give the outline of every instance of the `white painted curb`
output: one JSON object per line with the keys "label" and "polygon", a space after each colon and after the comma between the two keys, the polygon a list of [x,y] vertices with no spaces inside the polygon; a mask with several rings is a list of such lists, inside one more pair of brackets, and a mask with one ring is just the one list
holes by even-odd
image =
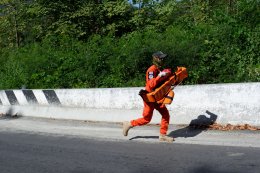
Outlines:
{"label": "white painted curb", "polygon": [[[88,89],[67,89],[45,90],[0,90],[0,113],[18,114],[24,116],[44,117],[51,118],[72,119],[81,120],[100,121],[121,122],[141,117],[143,104],[142,100],[138,93],[141,87],[134,88],[110,88]],[[247,124],[260,126],[260,82],[256,83],[215,84],[209,85],[193,85],[179,86],[175,88],[175,97],[172,104],[167,106],[171,116],[170,124],[188,124],[193,120],[200,118],[205,118],[216,117],[216,122],[222,124]],[[155,110],[153,118],[151,123],[160,123],[161,115]]]}

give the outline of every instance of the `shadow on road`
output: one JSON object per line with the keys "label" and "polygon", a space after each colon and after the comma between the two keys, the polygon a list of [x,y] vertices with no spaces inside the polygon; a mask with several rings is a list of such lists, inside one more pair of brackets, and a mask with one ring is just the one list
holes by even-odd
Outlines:
{"label": "shadow on road", "polygon": [[217,115],[216,115],[211,112],[207,110],[206,113],[211,116],[209,118],[205,115],[200,115],[195,119],[192,120],[189,125],[181,129],[178,129],[169,133],[169,136],[176,138],[180,137],[184,137],[185,138],[197,136],[199,134],[203,131],[206,131],[209,127],[210,125],[214,124],[217,119]]}
{"label": "shadow on road", "polygon": [[136,136],[134,137],[128,140],[141,139],[159,139],[159,136]]}
{"label": "shadow on road", "polygon": [[232,170],[231,172],[229,168],[226,169],[228,170],[218,170],[218,169],[211,166],[204,165],[202,166],[201,166],[197,168],[193,169],[191,173],[235,173],[235,171],[233,172]]}
{"label": "shadow on road", "polygon": [[[169,133],[169,137],[170,136],[174,138],[182,137],[186,138],[190,137],[194,137],[201,133],[202,132],[208,129],[210,125],[214,124],[217,119],[217,115],[207,110],[206,113],[207,114],[210,116],[209,118],[205,115],[200,115],[195,119],[192,120],[189,125],[183,128],[175,130]],[[128,140],[141,139],[139,138],[146,139],[157,139],[160,137],[158,136],[136,136]]]}

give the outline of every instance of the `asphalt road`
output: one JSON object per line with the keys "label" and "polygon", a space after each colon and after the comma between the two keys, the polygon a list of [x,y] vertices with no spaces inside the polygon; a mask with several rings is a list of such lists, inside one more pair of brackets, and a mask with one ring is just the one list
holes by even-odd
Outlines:
{"label": "asphalt road", "polygon": [[[259,133],[229,133],[241,142],[241,146],[234,146],[233,143],[226,143],[232,145],[224,145],[214,142],[209,145],[203,141],[214,139],[211,136],[226,136],[226,133],[210,132],[189,132],[191,137],[181,138],[177,138],[175,143],[162,143],[158,142],[158,136],[150,136],[158,131],[158,127],[148,127],[131,132],[134,137],[122,137],[120,125],[98,124],[50,120],[28,119],[21,118],[12,120],[6,119],[0,119],[0,172],[3,173],[93,173],[195,173],[259,173],[260,167],[260,147],[256,146],[245,146],[242,141],[247,141],[246,136],[250,137],[248,141],[258,141]],[[180,129],[172,131],[173,134],[181,136]],[[201,144],[190,144],[184,143],[181,141],[193,141]]]}
{"label": "asphalt road", "polygon": [[28,173],[101,173],[105,172],[118,173],[259,173],[260,167],[260,148],[244,147],[208,146],[202,145],[179,144],[155,143],[148,143],[132,141],[106,141],[84,138],[48,135],[44,134],[32,134],[18,133],[0,132],[0,173],[15,173],[19,172]]}

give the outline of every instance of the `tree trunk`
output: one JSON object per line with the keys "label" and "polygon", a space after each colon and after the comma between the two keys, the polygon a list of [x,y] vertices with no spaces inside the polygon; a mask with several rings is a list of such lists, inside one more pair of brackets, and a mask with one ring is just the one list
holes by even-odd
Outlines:
{"label": "tree trunk", "polygon": [[15,29],[16,45],[16,47],[19,47],[20,45],[20,40],[18,30],[18,26],[17,22],[16,15],[14,15]]}

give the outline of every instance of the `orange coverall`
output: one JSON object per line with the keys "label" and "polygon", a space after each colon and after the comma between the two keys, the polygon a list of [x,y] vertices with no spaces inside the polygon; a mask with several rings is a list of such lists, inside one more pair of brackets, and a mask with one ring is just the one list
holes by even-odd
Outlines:
{"label": "orange coverall", "polygon": [[[159,104],[155,102],[144,102],[143,117],[135,120],[132,120],[131,123],[132,126],[139,126],[147,124],[151,121],[153,114],[154,109],[158,110],[161,115],[162,115],[160,132],[161,134],[165,134],[167,133],[170,117],[169,112],[165,105],[163,104]],[[158,67],[155,65],[151,65],[153,66],[149,67],[146,73],[146,85],[145,87],[146,91],[151,92],[156,88],[159,86],[157,86],[163,79],[163,77],[159,77],[158,75],[160,71]]]}

